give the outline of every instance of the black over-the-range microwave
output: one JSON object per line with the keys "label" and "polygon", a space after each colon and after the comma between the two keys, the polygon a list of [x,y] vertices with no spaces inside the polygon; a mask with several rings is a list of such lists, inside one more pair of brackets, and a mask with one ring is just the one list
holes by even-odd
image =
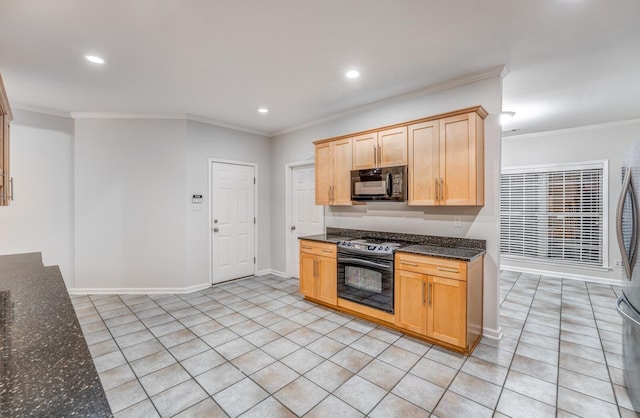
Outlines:
{"label": "black over-the-range microwave", "polygon": [[407,197],[407,166],[376,168],[351,171],[351,198],[355,201],[376,201],[380,200],[395,201],[406,201]]}

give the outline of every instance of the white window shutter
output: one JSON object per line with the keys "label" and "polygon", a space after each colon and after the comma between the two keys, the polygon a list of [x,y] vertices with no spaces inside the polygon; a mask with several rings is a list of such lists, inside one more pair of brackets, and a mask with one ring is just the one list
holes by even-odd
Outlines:
{"label": "white window shutter", "polygon": [[564,165],[512,168],[503,170],[501,177],[500,251],[502,257],[513,258],[523,258],[532,261],[545,261],[553,263],[603,267],[605,263],[604,256],[605,177],[605,162]]}

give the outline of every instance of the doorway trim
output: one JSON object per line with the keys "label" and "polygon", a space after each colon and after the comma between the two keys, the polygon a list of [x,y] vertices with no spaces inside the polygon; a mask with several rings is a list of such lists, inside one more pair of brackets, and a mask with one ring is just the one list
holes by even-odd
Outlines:
{"label": "doorway trim", "polygon": [[[313,167],[315,164],[315,159],[309,159],[305,160],[287,163],[285,166],[285,220],[284,231],[286,244],[285,265],[285,272],[287,277],[291,277],[290,273],[291,269],[290,268],[296,255],[292,254],[292,250],[288,236],[290,226],[292,222],[292,210],[291,212],[292,196],[291,190],[292,184],[292,173],[293,169],[303,167]],[[324,216],[325,210],[323,206],[322,226],[324,229],[325,221]]]}
{"label": "doorway trim", "polygon": [[212,167],[213,163],[220,163],[238,165],[249,166],[254,168],[255,183],[254,192],[254,214],[256,221],[254,225],[254,253],[256,260],[254,267],[254,276],[257,273],[259,260],[258,243],[259,218],[258,213],[258,193],[259,177],[258,164],[253,162],[208,157],[208,192],[209,196],[208,201],[209,205],[208,216],[208,231],[209,237],[208,241],[209,245],[208,255],[209,261],[209,285],[213,285],[213,230],[212,213],[213,207],[212,203],[213,199],[212,194],[213,179],[212,176],[213,172]]}

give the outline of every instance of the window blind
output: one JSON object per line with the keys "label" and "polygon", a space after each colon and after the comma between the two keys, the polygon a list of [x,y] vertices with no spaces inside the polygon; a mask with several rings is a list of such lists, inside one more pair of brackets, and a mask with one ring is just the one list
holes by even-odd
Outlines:
{"label": "window blind", "polygon": [[605,263],[604,222],[606,212],[605,201],[605,162],[576,165],[512,168],[504,169],[501,176],[500,252],[502,256],[548,261],[554,263],[583,265],[603,267]]}

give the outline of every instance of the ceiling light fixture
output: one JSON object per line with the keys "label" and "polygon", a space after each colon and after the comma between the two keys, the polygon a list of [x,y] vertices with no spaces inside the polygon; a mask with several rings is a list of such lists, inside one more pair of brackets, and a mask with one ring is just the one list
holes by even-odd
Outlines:
{"label": "ceiling light fixture", "polygon": [[265,114],[269,112],[268,108],[264,107],[261,107],[256,110],[260,113]]}
{"label": "ceiling light fixture", "polygon": [[500,121],[501,125],[503,125],[507,123],[515,116],[515,112],[511,111],[503,111],[500,116]]}
{"label": "ceiling light fixture", "polygon": [[85,55],[85,59],[90,62],[92,63],[99,64],[104,64],[105,62],[103,58],[97,56],[91,55]]}
{"label": "ceiling light fixture", "polygon": [[360,76],[360,72],[356,70],[350,70],[344,75],[348,78],[352,78],[351,79],[357,78]]}

